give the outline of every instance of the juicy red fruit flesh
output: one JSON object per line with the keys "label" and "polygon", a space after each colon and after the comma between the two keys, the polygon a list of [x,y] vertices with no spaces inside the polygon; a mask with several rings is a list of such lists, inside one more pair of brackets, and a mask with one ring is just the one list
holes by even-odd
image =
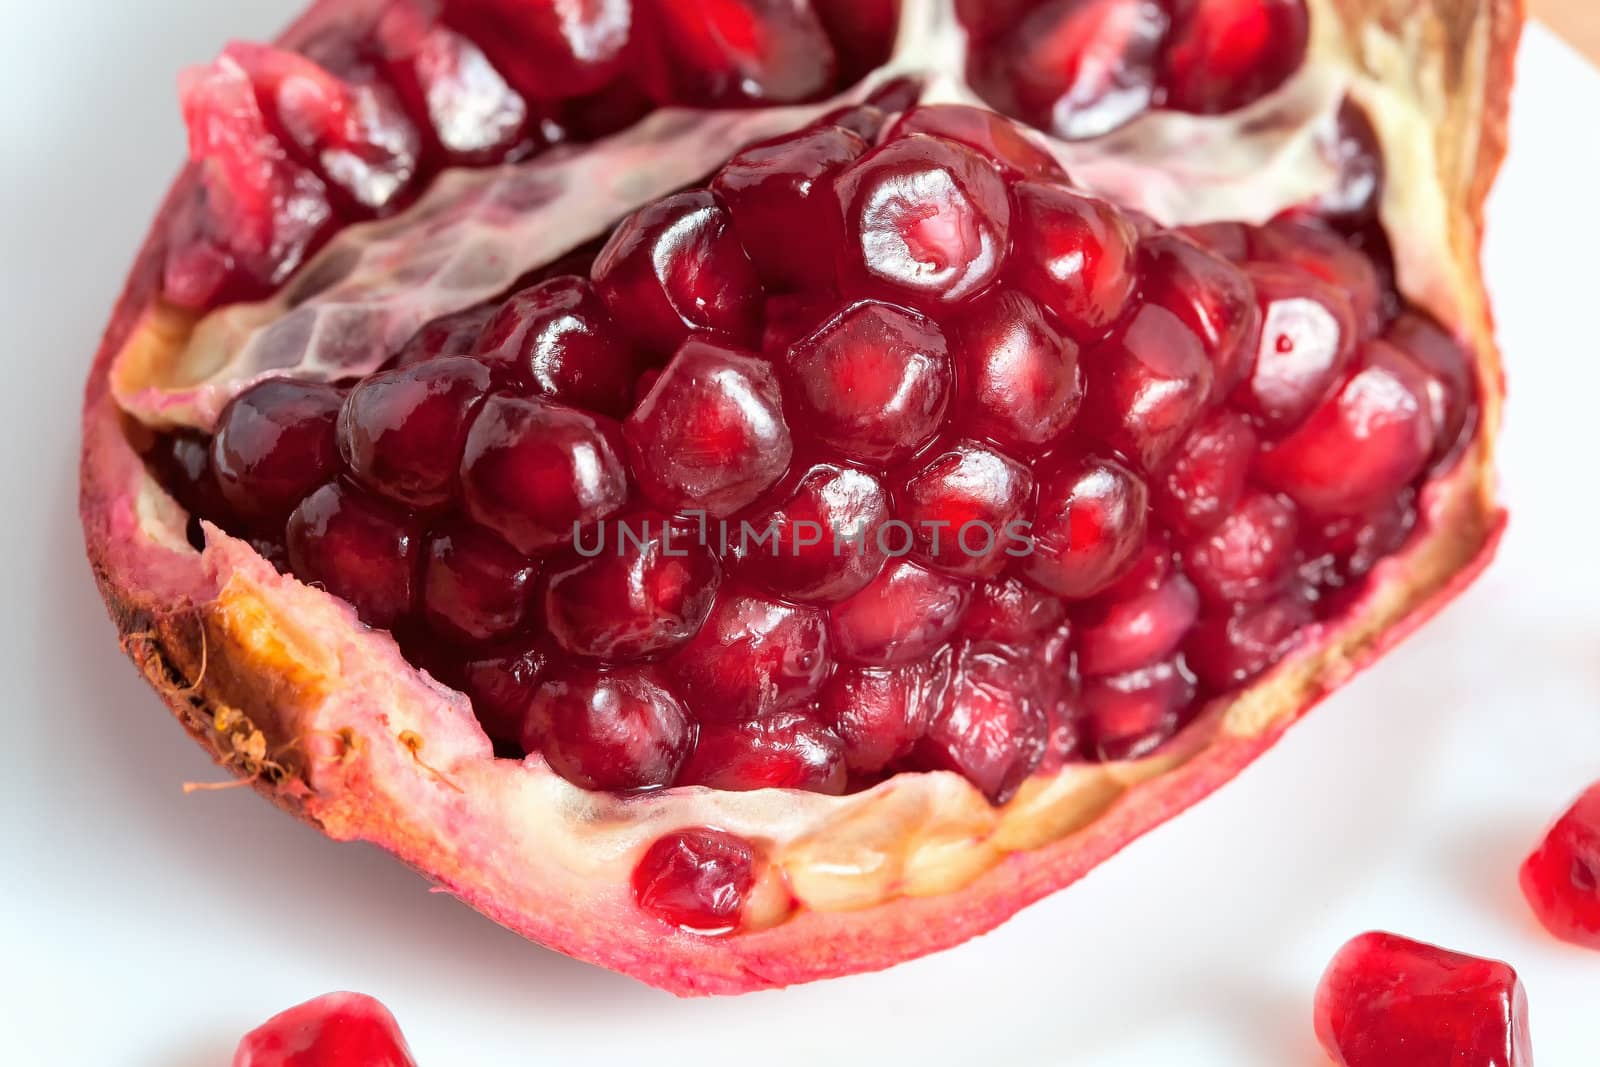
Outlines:
{"label": "juicy red fruit flesh", "polygon": [[376,999],[358,993],[329,993],[279,1013],[242,1038],[232,1061],[234,1067],[416,1067],[394,1017]]}
{"label": "juicy red fruit flesh", "polygon": [[1556,937],[1589,948],[1600,949],[1600,784],[1586,791],[1556,823],[1521,868],[1520,880],[1523,893],[1542,924]]}
{"label": "juicy red fruit flesh", "polygon": [[1526,993],[1513,968],[1502,962],[1461,954],[1386,933],[1363,933],[1342,947],[1321,979],[1316,995],[1315,1030],[1326,1051],[1342,1067],[1532,1067]]}
{"label": "juicy red fruit flesh", "polygon": [[739,926],[741,912],[755,881],[756,854],[750,843],[730,833],[706,826],[675,831],[655,841],[635,867],[632,877],[634,896],[642,909],[671,924],[700,933],[722,933]]}

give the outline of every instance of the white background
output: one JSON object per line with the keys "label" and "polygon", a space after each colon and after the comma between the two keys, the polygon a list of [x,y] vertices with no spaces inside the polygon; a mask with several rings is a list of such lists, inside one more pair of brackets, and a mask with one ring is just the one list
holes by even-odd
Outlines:
{"label": "white background", "polygon": [[243,791],[183,796],[179,783],[219,776],[122,660],[83,559],[76,509],[79,384],[131,255],[184,148],[173,86],[178,67],[211,56],[229,35],[268,37],[290,12],[288,0],[61,0],[7,6],[0,69],[0,167],[3,171],[0,369],[0,664],[8,696],[0,710],[0,1063],[104,1067],[224,1067],[240,1034],[278,1009],[335,987],[376,993],[396,1011],[423,1067],[548,1063],[621,1064],[874,1062],[1309,1067],[1322,1061],[1310,1029],[1311,992],[1327,959],[1348,936],[1376,926],[1513,961],[1528,986],[1538,1063],[1550,1067],[1600,1061],[1600,956],[1551,941],[1533,923],[1514,884],[1517,865],[1549,820],[1600,773],[1600,539],[1595,437],[1600,430],[1600,214],[1598,210],[1600,77],[1542,31],[1527,41],[1514,122],[1515,150],[1493,206],[1487,253],[1512,383],[1503,468],[1514,523],[1500,559],[1479,584],[1413,640],[1325,705],[1231,787],[1136,844],[1078,886],[1037,905],[986,938],[892,971],[738,999],[683,1002],[520,941],[368,847],[334,845]]}

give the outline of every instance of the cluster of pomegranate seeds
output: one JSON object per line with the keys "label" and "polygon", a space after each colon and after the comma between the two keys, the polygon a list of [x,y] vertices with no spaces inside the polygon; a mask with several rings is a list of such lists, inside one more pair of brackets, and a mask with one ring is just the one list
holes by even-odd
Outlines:
{"label": "cluster of pomegranate seeds", "polygon": [[615,132],[660,106],[725,107],[798,103],[834,93],[887,59],[898,21],[897,0],[584,0],[388,0],[358,6],[319,27],[293,52],[255,44],[232,43],[215,62],[185,72],[180,91],[197,176],[171,227],[163,290],[168,300],[198,310],[272,293],[332,232],[349,223],[391,213],[409,203],[443,167],[490,165],[529,157],[558,142],[590,140]]}
{"label": "cluster of pomegranate seeds", "polygon": [[1505,963],[1456,953],[1387,933],[1371,932],[1351,940],[1339,951],[1323,976],[1316,995],[1315,1028],[1321,1042],[1338,1067],[1532,1067],[1526,993],[1514,970]]}
{"label": "cluster of pomegranate seeds", "polygon": [[1525,860],[1520,873],[1522,891],[1542,924],[1556,937],[1585,947],[1600,949],[1600,784],[1585,792],[1550,830],[1538,848]]}
{"label": "cluster of pomegranate seeds", "polygon": [[1151,109],[1164,108],[1200,114],[1224,113],[1246,106],[1282,85],[1303,63],[1308,46],[1310,20],[1305,0],[957,0],[957,10],[972,37],[968,72],[979,91],[994,107],[1070,140],[1105,135]]}
{"label": "cluster of pomegranate seeds", "polygon": [[1159,750],[1212,698],[1245,684],[1288,654],[1304,626],[1336,609],[1412,529],[1417,487],[1451,452],[1474,416],[1469,357],[1451,337],[1388,290],[1387,275],[1329,223],[1301,213],[1266,224],[1164,231],[1073,189],[1057,164],[1007,120],[978,109],[938,105],[895,115],[859,108],[739,152],[705,187],[667,196],[624,220],[590,262],[424,328],[382,371],[352,385],[266,380],[237,396],[211,438],[165,437],[150,460],[182,502],[351,604],[367,624],[394,632],[410,659],[467,692],[503,753],[539,753],[557,773],[586,788],[625,791],[692,785],[844,792],[907,770],[953,770],[1000,804],[1034,771],[1067,762],[1135,759]]}
{"label": "cluster of pomegranate seeds", "polygon": [[362,994],[339,992],[326,994],[282,1012],[244,1036],[235,1053],[232,1067],[416,1067],[393,1015],[376,999]]}

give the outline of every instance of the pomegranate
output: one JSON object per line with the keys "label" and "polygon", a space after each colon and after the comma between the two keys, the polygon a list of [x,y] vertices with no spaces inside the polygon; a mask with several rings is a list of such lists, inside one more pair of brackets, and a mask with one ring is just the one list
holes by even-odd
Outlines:
{"label": "pomegranate", "polygon": [[1587,790],[1549,831],[1537,849],[1525,860],[1520,873],[1521,889],[1538,919],[1554,936],[1579,945],[1600,949],[1600,784]]}
{"label": "pomegranate", "polygon": [[394,1017],[380,1002],[367,995],[336,991],[323,995],[279,1013],[243,1037],[235,1053],[232,1067],[416,1067]]}
{"label": "pomegranate", "polygon": [[1315,1030],[1325,1049],[1339,1067],[1532,1067],[1526,993],[1515,971],[1506,963],[1462,954],[1387,933],[1369,932],[1350,940],[1333,958],[1316,991]]}
{"label": "pomegranate", "polygon": [[[541,942],[681,993],[733,992],[885,966],[989,929],[1231,778],[1321,697],[1423,620],[1485,565],[1502,527],[1490,466],[1502,387],[1475,257],[1482,199],[1501,155],[1514,4],[1434,4],[1394,12],[1374,0],[1081,0],[975,5],[938,0],[547,4],[517,0],[320,0],[273,48],[235,48],[184,82],[192,153],[120,302],[85,395],[82,511],[90,559],[127,651],[197,739],[269,797],[337,838],[378,841],[490,916]],[[1433,130],[1427,168],[1384,169],[1385,146]],[[1392,71],[1361,66],[1380,34],[1409,57]],[[1441,40],[1476,42],[1472,64],[1427,50]]]}

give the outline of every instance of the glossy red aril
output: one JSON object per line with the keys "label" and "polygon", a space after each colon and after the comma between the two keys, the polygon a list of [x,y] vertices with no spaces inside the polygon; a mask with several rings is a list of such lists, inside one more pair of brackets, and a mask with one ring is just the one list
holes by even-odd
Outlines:
{"label": "glossy red aril", "polygon": [[897,667],[841,667],[832,676],[818,697],[818,715],[843,742],[845,759],[851,772],[871,775],[906,757],[927,729],[935,710],[941,705],[949,677],[949,654],[941,651],[928,661]]}
{"label": "glossy red aril", "polygon": [[1212,398],[1224,399],[1251,373],[1257,353],[1262,317],[1249,279],[1227,259],[1175,234],[1163,233],[1142,239],[1139,249],[1139,267],[1143,298],[1178,316],[1198,337],[1212,366]]}
{"label": "glossy red aril", "polygon": [[1400,315],[1387,329],[1384,339],[1428,375],[1427,392],[1428,409],[1434,429],[1436,458],[1448,454],[1460,440],[1474,396],[1474,386],[1470,357],[1462,345],[1431,320],[1419,312],[1409,311]]}
{"label": "glossy red aril", "polygon": [[1194,678],[1181,658],[1162,662],[1123,673],[1084,679],[1081,691],[1085,744],[1103,760],[1133,760],[1149,755],[1177,733],[1193,703],[1196,691]]}
{"label": "glossy red aril", "polygon": [[1016,210],[1012,267],[1023,290],[1056,315],[1069,334],[1081,341],[1097,340],[1120,315],[1134,293],[1137,280],[1134,273],[1136,231],[1121,213],[1104,202],[1077,194],[1055,184],[1024,181],[1013,188]]}
{"label": "glossy red aril", "polygon": [[598,529],[584,532],[570,551],[551,560],[543,601],[545,625],[556,642],[568,652],[615,662],[657,655],[686,643],[700,628],[712,606],[720,580],[720,566],[691,524],[672,523],[661,514],[647,512],[599,524]]}
{"label": "glossy red aril", "polygon": [[1348,299],[1341,291],[1294,267],[1254,263],[1245,269],[1255,289],[1263,323],[1253,370],[1234,394],[1233,403],[1255,419],[1261,428],[1271,435],[1279,435],[1298,426],[1333,387],[1354,354],[1358,338],[1356,320]]}
{"label": "glossy red aril", "polygon": [[1520,873],[1521,889],[1537,917],[1553,936],[1580,945],[1600,950],[1600,784],[1586,791],[1549,831],[1536,850],[1525,860]]}
{"label": "glossy red aril", "polygon": [[1245,417],[1227,410],[1210,414],[1178,445],[1170,459],[1151,481],[1151,497],[1156,513],[1178,533],[1191,536],[1211,530],[1233,513],[1244,493],[1259,442]]}
{"label": "glossy red aril", "polygon": [[616,320],[651,352],[664,356],[674,351],[693,330],[719,334],[739,344],[755,342],[761,289],[755,271],[734,230],[731,219],[708,190],[694,190],[669,196],[640,209],[619,225],[593,263],[593,283]]}
{"label": "glossy red aril", "polygon": [[744,904],[754,886],[757,856],[751,843],[737,836],[708,826],[677,830],[653,842],[631,874],[635,901],[645,911],[666,922],[702,934],[722,933],[738,928]]}
{"label": "glossy red aril", "polygon": [[1372,261],[1351,245],[1338,233],[1317,219],[1298,215],[1279,218],[1249,234],[1249,250],[1251,259],[1296,267],[1322,280],[1345,295],[1349,301],[1361,336],[1370,337],[1377,333],[1382,323],[1381,282]]}
{"label": "glossy red aril", "polygon": [[312,490],[335,475],[339,463],[336,424],[343,397],[335,387],[320,383],[271,378],[240,393],[221,413],[212,443],[212,466],[222,495],[236,512],[250,521],[270,524],[280,521]]}
{"label": "glossy red aril", "polygon": [[1083,418],[1093,433],[1148,472],[1159,467],[1204,411],[1212,387],[1213,371],[1198,338],[1176,315],[1157,305],[1147,304],[1138,309],[1084,357],[1090,380]]}
{"label": "glossy red aril", "polygon": [[432,532],[421,568],[422,609],[434,630],[445,637],[463,641],[483,641],[503,636],[520,628],[527,617],[537,566],[488,531],[470,524],[457,523]]}
{"label": "glossy red aril", "polygon": [[1307,561],[1302,567],[1314,577],[1314,583],[1333,589],[1341,588],[1364,577],[1383,559],[1400,549],[1417,522],[1416,491],[1408,488],[1373,510],[1362,514],[1320,518],[1319,522],[1302,534]]}
{"label": "glossy red aril", "polygon": [[808,0],[698,0],[693,4],[672,0],[636,0],[641,16],[639,30],[645,82],[658,102],[705,106],[728,106],[743,103],[794,103],[817,96],[832,82],[838,65],[834,48]]}
{"label": "glossy red aril", "polygon": [[603,672],[590,667],[570,666],[544,678],[529,708],[520,739],[526,752],[540,752],[560,775],[583,788],[605,790],[636,790],[671,785],[694,743],[694,726],[682,703],[652,674],[644,669],[630,668]]}
{"label": "glossy red aril", "polygon": [[904,114],[894,125],[889,134],[890,138],[919,133],[943,138],[972,148],[999,166],[1009,180],[1065,180],[1065,173],[1053,155],[1033,140],[1016,124],[985,108],[962,105],[930,105],[916,107]]}
{"label": "glossy red aril", "polygon": [[841,259],[844,275],[852,282],[932,307],[960,301],[987,287],[999,274],[1008,244],[1012,213],[1004,182],[993,163],[966,145],[920,133],[890,141],[872,151],[839,175],[834,184],[845,225],[846,240]]}
{"label": "glossy red aril", "polygon": [[1183,645],[1185,661],[1200,681],[1212,692],[1225,692],[1250,681],[1277,662],[1292,649],[1303,629],[1313,622],[1312,608],[1305,599],[1291,594],[1259,603],[1243,603],[1223,608],[1217,613],[1202,617],[1188,633]]}
{"label": "glossy red aril", "polygon": [[1309,15],[1304,0],[1175,0],[1171,33],[1164,55],[1162,75],[1168,107],[1204,114],[1226,112],[1250,103],[1282,85],[1305,60],[1309,37]]}
{"label": "glossy red aril", "polygon": [[1200,600],[1194,586],[1181,574],[1171,573],[1152,590],[1139,590],[1128,596],[1103,595],[1074,615],[1079,670],[1086,676],[1117,674],[1151,664],[1174,653],[1198,617]]}
{"label": "glossy red aril", "polygon": [[961,442],[928,460],[925,466],[908,480],[900,495],[899,518],[912,526],[912,557],[939,570],[968,577],[995,577],[1026,543],[1024,514],[1031,503],[1033,482],[1029,469],[1007,456],[973,441]]}
{"label": "glossy red aril", "polygon": [[468,355],[473,351],[480,335],[496,312],[495,306],[480,306],[433,320],[425,325],[407,341],[395,357],[396,368],[404,368],[434,359]]}
{"label": "glossy red aril", "polygon": [[469,654],[465,659],[442,672],[445,680],[460,686],[472,700],[473,710],[489,736],[497,742],[508,745],[519,744],[527,710],[531,705],[550,663],[548,651],[536,643],[513,640],[501,645],[492,645]]}
{"label": "glossy red aril", "polygon": [[421,538],[417,523],[404,512],[376,497],[334,482],[309,495],[289,517],[285,537],[289,562],[295,574],[353,605],[365,623],[387,629],[409,612],[413,602]]}
{"label": "glossy red aril", "polygon": [[473,354],[492,368],[500,379],[514,382],[540,396],[588,411],[619,418],[626,413],[630,387],[639,370],[638,360],[587,279],[563,274],[511,295],[485,327],[473,347]]}
{"label": "glossy red aril", "polygon": [[1084,396],[1078,344],[1058,333],[1035,302],[1020,292],[1000,290],[977,300],[955,326],[952,341],[959,365],[964,410],[974,432],[1003,445],[1044,446],[1055,440],[1075,419]]}
{"label": "glossy red aril", "polygon": [[633,13],[638,0],[442,0],[443,21],[480,45],[495,67],[524,96],[539,100],[557,100],[600,90],[621,72],[633,26]]}
{"label": "glossy red aril", "polygon": [[1355,229],[1376,219],[1385,177],[1385,166],[1375,130],[1362,107],[1347,98],[1341,106],[1334,124],[1318,138],[1322,154],[1335,166],[1338,176],[1333,188],[1317,200],[1313,207],[1316,214],[1343,228]]}
{"label": "glossy red aril", "polygon": [[223,497],[212,464],[211,442],[203,435],[191,431],[174,433],[157,438],[143,456],[157,478],[183,507],[194,516],[203,516],[210,521],[222,522],[232,510]]}
{"label": "glossy red aril", "polygon": [[703,727],[694,753],[678,779],[678,785],[700,785],[718,789],[741,791],[766,788],[797,789],[827,794],[843,794],[846,782],[843,741],[823,724],[805,715],[785,711],[769,718]]}
{"label": "glossy red aril", "polygon": [[1187,544],[1182,551],[1185,572],[1207,599],[1222,603],[1262,600],[1278,592],[1293,566],[1299,524],[1296,509],[1290,503],[1268,492],[1253,491],[1209,533]]}
{"label": "glossy red aril", "polygon": [[789,604],[741,590],[724,590],[697,636],[672,657],[667,665],[679,690],[702,722],[749,721],[802,705],[817,693],[833,666],[825,613],[817,609]]}
{"label": "glossy red aril", "polygon": [[685,343],[622,426],[635,476],[645,494],[663,510],[698,509],[715,516],[728,515],[754,502],[784,475],[794,447],[781,407],[779,387],[771,365],[750,354],[693,339]]}
{"label": "glossy red aril", "polygon": [[951,678],[942,701],[913,757],[920,768],[957,771],[997,805],[1008,800],[1044,758],[1048,729],[1047,709],[1040,697],[1037,668],[1031,653],[1016,652],[999,645],[969,643],[956,652]]}
{"label": "glossy red aril", "polygon": [[1039,473],[1038,505],[1032,528],[1032,551],[1022,559],[1023,569],[1032,580],[1053,593],[1071,599],[1087,598],[1103,590],[1122,574],[1143,543],[1147,527],[1148,491],[1142,479],[1115,460],[1095,456],[1067,457]]}
{"label": "glossy red aril", "polygon": [[788,498],[771,512],[748,521],[751,532],[740,546],[742,572],[779,596],[802,601],[826,603],[844,599],[864,587],[879,571],[888,555],[881,538],[890,515],[887,495],[878,481],[863,471],[832,465],[817,465],[804,473]]}
{"label": "glossy red aril", "polygon": [[867,665],[886,666],[920,660],[948,640],[960,621],[971,593],[967,582],[933,572],[901,559],[891,560],[874,581],[853,596],[831,607],[829,615],[832,646],[840,660]]}
{"label": "glossy red aril", "polygon": [[235,1052],[231,1067],[416,1067],[411,1053],[392,1014],[377,999],[361,994],[336,991],[316,998],[279,1013],[243,1037]]}
{"label": "glossy red aril", "polygon": [[481,362],[463,357],[447,357],[377,374],[360,382],[345,399],[339,422],[339,450],[350,473],[367,487],[402,504],[421,508],[442,504],[452,497],[469,425],[490,386],[490,373]]}
{"label": "glossy red aril", "polygon": [[1358,936],[1341,948],[1324,974],[1316,992],[1315,1025],[1319,1041],[1340,1067],[1533,1067],[1526,993],[1515,971],[1503,962],[1461,954],[1387,933],[1373,932]]}
{"label": "glossy red aril", "polygon": [[573,540],[578,529],[618,511],[627,498],[626,474],[619,458],[614,429],[597,417],[541,400],[497,395],[488,399],[470,429],[461,462],[461,484],[465,510],[472,519],[495,532],[526,555]]}
{"label": "glossy red aril", "polygon": [[906,310],[875,302],[863,302],[850,307],[789,349],[781,359],[791,420],[841,457],[882,467],[911,455],[934,436],[944,417],[952,393],[953,366],[944,336],[932,322]]}
{"label": "glossy red aril", "polygon": [[968,637],[1008,644],[1029,644],[1042,640],[1047,634],[1058,630],[1066,617],[1066,607],[1062,600],[1039,589],[1031,583],[1013,577],[980,584],[975,587],[970,606],[962,619],[961,632]]}
{"label": "glossy red aril", "polygon": [[837,273],[837,254],[843,240],[843,220],[831,188],[832,178],[866,151],[867,144],[857,133],[827,124],[756,145],[735,156],[712,181],[711,189],[732,218],[735,231],[764,284],[778,290],[828,286]]}

